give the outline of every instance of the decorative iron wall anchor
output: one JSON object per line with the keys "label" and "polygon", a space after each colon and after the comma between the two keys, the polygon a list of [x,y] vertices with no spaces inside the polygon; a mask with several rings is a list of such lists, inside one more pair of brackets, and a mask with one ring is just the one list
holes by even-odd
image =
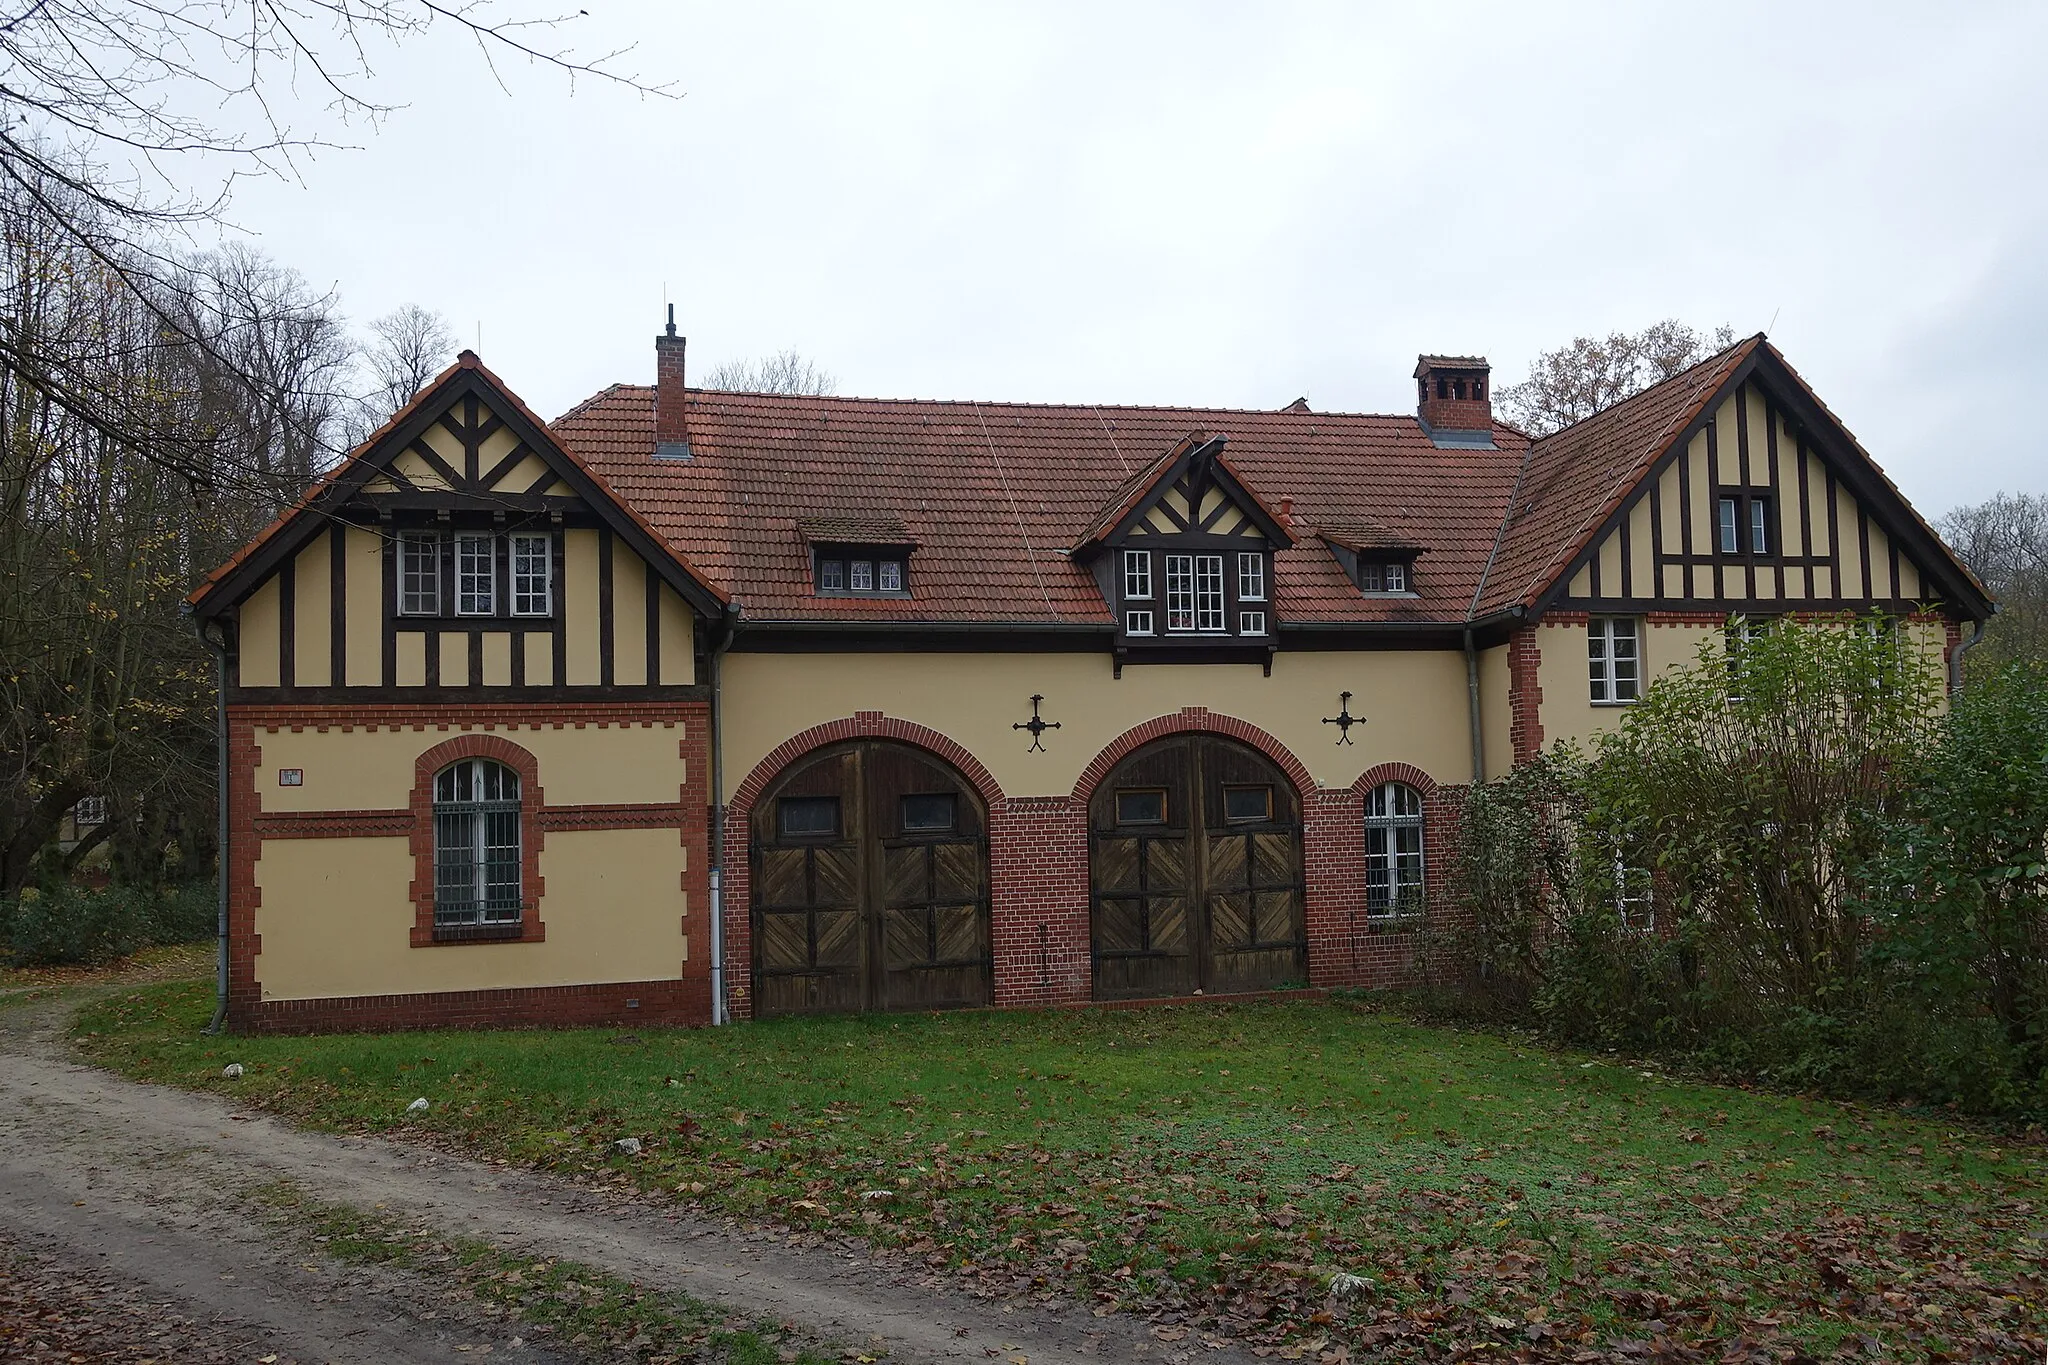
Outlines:
{"label": "decorative iron wall anchor", "polygon": [[1353,693],[1345,691],[1340,694],[1340,711],[1337,717],[1323,718],[1322,723],[1338,725],[1340,732],[1340,737],[1337,744],[1346,745],[1353,743],[1348,734],[1351,725],[1367,723],[1364,716],[1352,716],[1348,710],[1348,702]]}
{"label": "decorative iron wall anchor", "polygon": [[1033,713],[1029,722],[1013,723],[1013,730],[1024,730],[1030,733],[1032,742],[1027,752],[1034,751],[1046,752],[1041,740],[1043,731],[1060,728],[1060,722],[1047,722],[1041,719],[1039,712],[1041,703],[1044,699],[1042,694],[1033,694],[1030,699]]}

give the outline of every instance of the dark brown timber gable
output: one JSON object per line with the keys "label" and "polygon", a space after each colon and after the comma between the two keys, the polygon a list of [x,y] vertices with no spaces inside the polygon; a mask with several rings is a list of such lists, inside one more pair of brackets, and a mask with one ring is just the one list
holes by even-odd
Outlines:
{"label": "dark brown timber gable", "polygon": [[[1530,601],[1531,610],[1698,609],[1738,611],[1766,601],[1777,610],[1855,610],[1876,607],[1900,613],[1933,604],[1965,619],[1983,619],[1992,607],[1981,587],[1776,351],[1759,338],[1750,353],[1722,379],[1581,540],[1576,550]],[[1731,453],[1739,482],[1726,486],[1707,478],[1708,495],[1768,496],[1774,538],[1764,554],[1749,553],[1747,517],[1738,525],[1739,554],[1720,553],[1716,505],[1702,521],[1694,505],[1693,441],[1703,430],[1710,476]],[[1648,501],[1652,583],[1635,582],[1631,513]],[[1836,488],[1847,489],[1856,507],[1857,570],[1847,584]],[[1873,521],[1884,534],[1893,593],[1882,600],[1875,598],[1868,531]],[[1678,544],[1666,543],[1663,474],[1677,465]],[[1763,448],[1753,449],[1744,398],[1760,398],[1766,414]],[[1620,584],[1604,582],[1600,551],[1611,535],[1619,540]],[[1922,591],[1916,601],[1898,593],[1901,562],[1915,566]],[[1795,527],[1806,553],[1787,553],[1777,528]],[[1813,507],[1812,471],[1817,462],[1824,478],[1824,508]],[[1668,569],[1676,569],[1683,596],[1664,595]],[[1588,573],[1588,595],[1574,596],[1569,586],[1583,569]],[[1826,526],[1826,552],[1814,553],[1816,524]],[[1774,577],[1777,591],[1759,596],[1759,574]],[[1817,597],[1817,570],[1827,572],[1831,591]],[[1794,449],[1783,449],[1781,427],[1793,433]],[[1724,410],[1736,416],[1725,432],[1717,419]],[[1786,591],[1796,573],[1805,595]],[[1697,543],[1700,525],[1707,526],[1707,544]],[[1751,484],[1752,470],[1767,472],[1763,481]]]}

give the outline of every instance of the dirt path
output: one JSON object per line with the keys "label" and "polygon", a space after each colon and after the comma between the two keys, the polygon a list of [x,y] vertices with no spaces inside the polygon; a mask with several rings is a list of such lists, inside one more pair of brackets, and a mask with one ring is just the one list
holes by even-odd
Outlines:
{"label": "dirt path", "polygon": [[0,1010],[0,1238],[62,1266],[112,1273],[230,1336],[241,1335],[283,1359],[350,1361],[474,1360],[479,1346],[531,1361],[554,1359],[517,1338],[520,1324],[462,1313],[431,1284],[405,1273],[341,1268],[275,1227],[250,1202],[251,1191],[282,1178],[322,1200],[388,1212],[521,1254],[570,1258],[642,1284],[670,1287],[750,1316],[793,1322],[808,1333],[904,1361],[1028,1361],[1028,1365],[1123,1360],[1238,1362],[1251,1359],[1226,1346],[1161,1345],[1131,1318],[1098,1318],[1072,1305],[979,1300],[851,1249],[794,1246],[772,1231],[744,1229],[615,1200],[546,1176],[464,1160],[391,1141],[310,1134],[207,1096],[131,1083],[66,1060],[60,1041],[69,1002],[38,1002]]}

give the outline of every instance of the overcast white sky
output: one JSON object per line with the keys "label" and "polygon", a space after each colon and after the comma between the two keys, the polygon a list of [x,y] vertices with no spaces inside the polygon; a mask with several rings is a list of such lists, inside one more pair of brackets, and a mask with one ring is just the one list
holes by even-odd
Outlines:
{"label": "overcast white sky", "polygon": [[452,32],[377,58],[377,92],[408,106],[307,167],[305,183],[245,186],[234,215],[274,256],[337,290],[356,319],[413,301],[438,310],[535,409],[550,417],[610,382],[650,382],[665,289],[690,340],[691,368],[793,346],[836,374],[842,394],[1273,407],[1304,393],[1319,410],[1407,411],[1418,351],[1484,352],[1502,383],[1520,379],[1538,348],[1663,317],[1765,330],[1929,517],[2004,488],[2048,492],[2048,461],[2035,424],[2048,363],[2048,80],[2048,5],[1078,4],[787,4],[580,0],[591,13],[562,35],[586,52],[637,42],[624,65],[682,92],[670,102],[508,64],[504,90]]}

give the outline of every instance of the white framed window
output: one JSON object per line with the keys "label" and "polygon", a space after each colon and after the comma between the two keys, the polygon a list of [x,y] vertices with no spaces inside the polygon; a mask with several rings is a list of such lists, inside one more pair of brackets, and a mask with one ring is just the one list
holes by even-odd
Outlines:
{"label": "white framed window", "polygon": [[458,616],[493,616],[496,608],[496,537],[487,533],[458,533],[456,537],[456,607]]}
{"label": "white framed window", "polygon": [[510,768],[489,759],[463,759],[441,770],[435,777],[433,807],[435,867],[434,923],[436,930],[515,925],[522,919],[521,798],[519,776]]}
{"label": "white framed window", "polygon": [[1126,613],[1126,634],[1136,636],[1151,636],[1154,632],[1154,613],[1148,609],[1132,610]]}
{"label": "white framed window", "polygon": [[105,824],[107,820],[107,804],[105,796],[89,796],[79,799],[73,810],[73,822],[79,828],[96,827]]}
{"label": "white framed window", "polygon": [[1151,552],[1147,550],[1127,550],[1123,551],[1123,596],[1128,600],[1150,600],[1153,595],[1151,561]]}
{"label": "white framed window", "polygon": [[846,586],[846,568],[845,561],[837,559],[825,559],[820,562],[819,571],[819,588],[824,591],[843,591]]}
{"label": "white framed window", "polygon": [[874,561],[861,559],[850,561],[849,589],[853,591],[873,591],[873,581]]}
{"label": "white framed window", "polygon": [[1653,888],[1654,882],[1650,869],[1629,865],[1617,849],[1614,862],[1614,906],[1623,926],[1631,930],[1646,931],[1653,929],[1655,921]]}
{"label": "white framed window", "polygon": [[1265,558],[1263,552],[1238,552],[1239,600],[1246,602],[1263,602],[1266,598],[1266,581]]}
{"label": "white framed window", "polygon": [[1407,577],[1405,564],[1398,562],[1361,562],[1358,569],[1360,589],[1367,592],[1407,592]]}
{"label": "white framed window", "polygon": [[1633,702],[1639,698],[1641,673],[1640,642],[1640,621],[1632,617],[1593,617],[1589,624],[1588,640],[1591,701],[1598,703]]}
{"label": "white framed window", "polygon": [[1223,577],[1223,558],[1220,554],[1212,555],[1205,554],[1195,556],[1197,630],[1204,632],[1219,632],[1225,630],[1225,619]]}
{"label": "white framed window", "polygon": [[1750,552],[1755,555],[1767,555],[1771,553],[1771,539],[1769,533],[1769,521],[1770,501],[1768,497],[1752,495],[1749,501]]}
{"label": "white framed window", "polygon": [[1194,555],[1185,553],[1170,553],[1165,555],[1165,586],[1167,609],[1166,629],[1172,632],[1191,631],[1195,629]]}
{"label": "white framed window", "polygon": [[1219,554],[1170,553],[1165,555],[1166,569],[1167,631],[1172,632],[1222,633],[1226,628],[1223,582],[1223,556]]}
{"label": "white framed window", "polygon": [[1744,656],[1749,645],[1765,636],[1774,624],[1771,618],[1735,617],[1724,629],[1724,644],[1729,676],[1729,701],[1742,701],[1742,679],[1745,667]]}
{"label": "white framed window", "polygon": [[440,538],[435,532],[406,531],[398,533],[399,568],[399,614],[404,615],[439,615],[441,610]]}
{"label": "white framed window", "polygon": [[903,587],[903,566],[900,561],[887,560],[877,562],[877,590],[885,592],[901,592]]}
{"label": "white framed window", "polygon": [[1735,496],[1723,496],[1718,499],[1718,515],[1719,549],[1722,554],[1731,555],[1738,553],[1740,548],[1739,537],[1738,500]]}
{"label": "white framed window", "polygon": [[1377,920],[1419,915],[1424,906],[1424,831],[1422,797],[1415,787],[1392,781],[1371,789],[1366,798],[1366,895],[1368,916]]}
{"label": "white framed window", "polygon": [[1240,611],[1240,634],[1247,636],[1262,636],[1266,634],[1266,613],[1262,610]]}
{"label": "white framed window", "polygon": [[552,614],[552,538],[546,533],[514,533],[510,538],[510,554],[512,585],[512,613],[517,616],[544,616]]}

